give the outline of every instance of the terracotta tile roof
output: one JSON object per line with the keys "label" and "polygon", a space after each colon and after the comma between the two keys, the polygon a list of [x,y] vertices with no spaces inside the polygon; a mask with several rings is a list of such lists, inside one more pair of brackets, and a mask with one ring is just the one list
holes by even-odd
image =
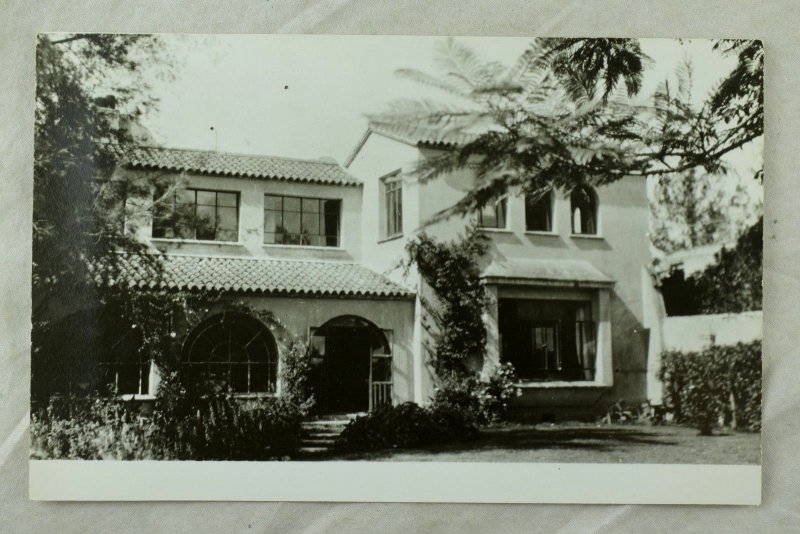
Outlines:
{"label": "terracotta tile roof", "polygon": [[263,179],[272,179],[354,186],[358,186],[361,182],[342,168],[338,163],[319,160],[304,160],[271,156],[250,155],[188,149],[166,148],[131,144],[122,146],[116,144],[114,148],[122,165],[134,168],[192,172],[206,174]]}
{"label": "terracotta tile roof", "polygon": [[485,282],[489,282],[522,285],[544,285],[588,287],[606,287],[611,286],[615,283],[613,279],[603,273],[588,261],[582,260],[538,259],[518,259],[496,258],[484,269],[481,275]]}
{"label": "terracotta tile roof", "polygon": [[154,268],[138,255],[121,255],[119,265],[121,277],[134,287],[143,288],[163,288],[183,290],[212,290],[279,295],[291,295],[346,296],[357,297],[362,296],[406,298],[414,296],[412,292],[363,266],[354,263],[198,256],[170,254],[154,256],[162,264],[161,275],[156,275]]}

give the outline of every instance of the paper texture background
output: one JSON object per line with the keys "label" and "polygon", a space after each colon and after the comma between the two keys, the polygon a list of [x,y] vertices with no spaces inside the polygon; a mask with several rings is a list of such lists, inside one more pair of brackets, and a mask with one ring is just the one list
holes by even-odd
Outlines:
{"label": "paper texture background", "polygon": [[[798,263],[800,248],[797,176],[800,121],[797,88],[800,83],[800,4],[794,1],[681,1],[657,2],[603,1],[451,1],[369,0],[216,2],[208,0],[187,2],[49,1],[0,0],[0,185],[0,500],[0,531],[247,531],[356,531],[380,529],[385,532],[496,531],[599,532],[651,531],[790,532],[800,523],[800,460],[797,453],[800,412],[800,362],[796,304],[800,290]],[[764,451],[764,504],[760,508],[635,506],[332,504],[268,503],[190,503],[64,504],[27,501],[27,438],[25,419],[28,406],[30,283],[30,234],[35,32],[76,30],[108,32],[289,33],[468,35],[695,37],[743,37],[763,39],[766,50],[765,230]],[[624,484],[625,480],[608,480],[609,484]]]}

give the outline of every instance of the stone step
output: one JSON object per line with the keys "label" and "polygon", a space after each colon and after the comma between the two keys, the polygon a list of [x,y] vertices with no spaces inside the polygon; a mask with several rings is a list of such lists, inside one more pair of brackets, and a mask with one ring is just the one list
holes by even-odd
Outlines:
{"label": "stone step", "polygon": [[315,454],[323,454],[329,452],[329,447],[318,447],[310,446],[308,447],[300,447],[300,452],[304,454],[310,455]]}
{"label": "stone step", "polygon": [[323,454],[331,451],[335,444],[338,437],[347,425],[356,417],[363,414],[335,414],[316,417],[301,423],[302,433],[300,444],[300,453],[307,455],[312,455]]}
{"label": "stone step", "polygon": [[344,428],[349,422],[305,422],[300,425],[304,428],[332,429]]}
{"label": "stone step", "polygon": [[301,439],[301,447],[323,447],[328,448],[332,447],[335,443],[335,439]]}
{"label": "stone step", "polygon": [[319,415],[315,417],[315,421],[325,421],[329,420],[338,421],[348,421],[353,419],[359,416],[365,415],[365,413],[358,412],[356,413],[333,414]]}
{"label": "stone step", "polygon": [[345,424],[336,425],[326,424],[320,424],[313,423],[309,424],[304,424],[300,426],[304,430],[318,432],[340,433],[347,425]]}
{"label": "stone step", "polygon": [[326,431],[322,431],[308,430],[304,432],[303,431],[303,435],[307,437],[318,438],[322,439],[323,438],[327,438],[334,439],[339,436],[342,432]]}

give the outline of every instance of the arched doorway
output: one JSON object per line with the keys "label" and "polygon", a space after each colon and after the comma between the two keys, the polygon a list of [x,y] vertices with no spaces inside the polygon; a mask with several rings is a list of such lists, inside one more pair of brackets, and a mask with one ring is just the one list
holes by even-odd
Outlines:
{"label": "arched doorway", "polygon": [[360,317],[347,315],[334,318],[319,327],[312,328],[310,334],[310,345],[314,368],[313,381],[320,413],[350,413],[365,412],[392,402],[392,368],[391,331],[382,330],[369,321]]}
{"label": "arched doorway", "polygon": [[207,319],[198,325],[188,336],[184,345],[184,356],[181,363],[182,369],[194,383],[207,385],[217,390],[241,394],[274,393],[276,389],[278,364],[277,347],[274,337],[267,327],[257,319],[243,313],[233,312],[226,312]]}

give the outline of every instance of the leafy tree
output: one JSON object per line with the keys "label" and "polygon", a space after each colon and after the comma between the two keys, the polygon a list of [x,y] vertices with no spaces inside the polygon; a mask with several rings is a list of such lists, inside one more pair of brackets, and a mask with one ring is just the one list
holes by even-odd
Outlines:
{"label": "leafy tree", "polygon": [[138,35],[72,34],[68,35],[40,35],[37,42],[36,65],[37,76],[35,122],[33,232],[33,324],[43,321],[53,306],[73,302],[78,298],[101,300],[100,289],[110,284],[96,284],[100,277],[107,282],[117,278],[117,251],[141,252],[141,245],[120,230],[125,208],[125,198],[136,194],[136,185],[122,180],[110,181],[115,165],[114,145],[129,140],[125,131],[114,124],[115,117],[102,113],[101,105],[134,108],[140,113],[156,104],[149,95],[145,72],[151,66],[162,65],[160,72],[168,72],[169,64],[158,37]]}
{"label": "leafy tree", "polygon": [[511,67],[480,59],[473,50],[451,39],[437,49],[436,64],[443,75],[435,75],[411,69],[401,69],[399,75],[450,93],[451,104],[426,100],[398,100],[385,112],[369,116],[373,123],[401,129],[427,128],[439,131],[444,141],[457,141],[455,148],[421,160],[416,171],[422,181],[430,180],[454,170],[473,166],[477,184],[458,203],[439,214],[439,218],[475,211],[513,187],[527,194],[541,193],[555,187],[569,190],[583,183],[601,185],[632,175],[646,176],[673,175],[699,168],[710,174],[725,170],[723,155],[763,135],[763,50],[759,41],[718,41],[713,47],[721,53],[738,55],[738,65],[698,110],[687,103],[692,84],[679,84],[675,91],[666,83],[659,87],[648,106],[635,105],[629,97],[640,92],[642,75],[649,61],[635,39],[536,39]]}
{"label": "leafy tree", "polygon": [[736,211],[746,214],[752,209],[753,203],[747,190],[742,183],[738,182],[733,190],[724,188],[729,176],[710,175],[696,169],[691,169],[676,177],[670,175],[660,176],[654,186],[650,207],[652,216],[651,241],[655,247],[667,254],[677,251],[722,242],[732,241],[745,229],[741,220],[730,215]]}
{"label": "leafy tree", "polygon": [[[52,362],[68,365],[68,355],[97,346],[95,341],[112,335],[121,340],[136,326],[141,334],[141,349],[154,359],[160,359],[174,343],[174,326],[162,312],[176,313],[193,303],[196,296],[131,290],[119,277],[122,262],[133,256],[138,257],[150,280],[156,283],[162,271],[156,258],[146,254],[144,246],[123,231],[122,225],[132,206],[124,200],[142,194],[147,185],[138,185],[122,176],[114,176],[116,146],[131,140],[128,131],[116,124],[117,116],[103,112],[109,107],[126,108],[141,114],[156,104],[149,94],[147,79],[155,73],[168,73],[170,64],[158,37],[133,35],[70,34],[38,36],[36,58],[37,78],[34,141],[34,171],[32,297],[32,378],[34,393],[48,383],[48,377],[60,368]],[[97,309],[101,321],[81,326],[69,334],[69,347],[59,346],[57,320],[79,309]],[[103,355],[89,354],[96,359]]]}
{"label": "leafy tree", "polygon": [[718,254],[716,263],[690,279],[696,290],[701,313],[734,313],[762,309],[763,289],[763,216],[756,224],[749,228],[741,235],[732,249],[724,249]]}
{"label": "leafy tree", "polygon": [[762,309],[763,287],[763,216],[755,224],[745,230],[738,238],[734,247],[722,249],[716,256],[716,261],[704,270],[687,278],[681,269],[671,271],[659,281],[668,315],[686,315],[728,313],[736,313]]}

